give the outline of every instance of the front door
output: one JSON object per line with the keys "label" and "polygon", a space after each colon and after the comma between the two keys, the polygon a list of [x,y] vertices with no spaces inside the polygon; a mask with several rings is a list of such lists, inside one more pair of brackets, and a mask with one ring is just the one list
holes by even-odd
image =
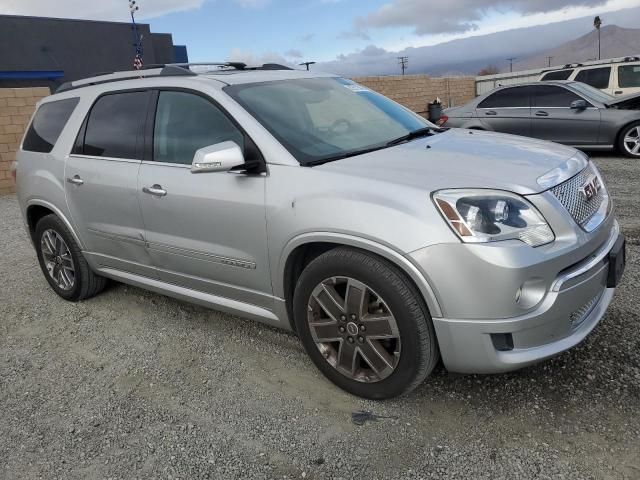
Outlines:
{"label": "front door", "polygon": [[153,139],[153,157],[141,165],[138,186],[150,255],[159,270],[158,274],[162,280],[188,288],[272,309],[272,291],[269,271],[265,211],[265,174],[247,175],[224,172],[192,173],[191,166],[195,152],[201,148],[225,141],[234,141],[244,149],[245,135],[211,100],[195,93],[163,90],[158,93]]}
{"label": "front door", "polygon": [[575,93],[563,87],[548,85],[535,86],[532,97],[532,113],[531,136],[537,138],[570,145],[585,146],[598,144],[600,125],[600,110],[587,102],[587,109],[572,109],[571,105],[575,100],[585,100]]}
{"label": "front door", "polygon": [[72,154],[68,157],[65,167],[65,189],[72,220],[80,237],[84,242],[87,252],[98,264],[138,274],[151,275],[153,271],[150,258],[145,247],[143,222],[138,197],[137,178],[141,160],[144,120],[151,92],[136,91],[105,95],[98,98],[82,128]]}

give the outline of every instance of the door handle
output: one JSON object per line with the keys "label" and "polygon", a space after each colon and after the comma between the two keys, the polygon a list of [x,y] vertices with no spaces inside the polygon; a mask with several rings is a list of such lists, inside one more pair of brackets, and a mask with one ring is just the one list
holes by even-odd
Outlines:
{"label": "door handle", "polygon": [[619,90],[620,91],[615,91],[614,94],[616,95],[620,95],[624,93],[623,91]]}
{"label": "door handle", "polygon": [[548,117],[549,115],[549,113],[544,111],[539,111],[535,113],[536,116],[543,117]]}
{"label": "door handle", "polygon": [[485,112],[485,115],[492,116],[496,116],[497,114],[497,112],[493,111],[489,111]]}
{"label": "door handle", "polygon": [[70,178],[67,178],[67,182],[74,185],[79,185],[77,186],[84,184],[84,181],[77,175],[74,176]]}
{"label": "door handle", "polygon": [[143,192],[154,196],[161,197],[165,196],[167,195],[167,191],[162,188],[162,186],[156,184],[151,187],[143,187]]}

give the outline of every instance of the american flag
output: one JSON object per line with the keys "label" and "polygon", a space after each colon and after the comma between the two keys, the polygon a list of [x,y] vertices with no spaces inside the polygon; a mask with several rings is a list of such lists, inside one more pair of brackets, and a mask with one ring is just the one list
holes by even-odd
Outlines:
{"label": "american flag", "polygon": [[143,67],[143,62],[142,57],[140,54],[136,54],[136,55],[133,62],[133,66],[135,70],[141,70]]}

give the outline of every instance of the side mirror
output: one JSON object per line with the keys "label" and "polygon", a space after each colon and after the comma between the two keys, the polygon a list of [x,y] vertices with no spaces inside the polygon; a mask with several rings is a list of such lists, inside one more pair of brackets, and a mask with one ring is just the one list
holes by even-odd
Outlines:
{"label": "side mirror", "polygon": [[227,172],[235,168],[245,164],[244,156],[241,148],[234,141],[227,141],[202,148],[196,151],[192,164],[191,173],[219,172]]}
{"label": "side mirror", "polygon": [[583,99],[579,99],[581,100],[576,100],[571,103],[570,108],[576,110],[583,110],[587,108],[587,102]]}

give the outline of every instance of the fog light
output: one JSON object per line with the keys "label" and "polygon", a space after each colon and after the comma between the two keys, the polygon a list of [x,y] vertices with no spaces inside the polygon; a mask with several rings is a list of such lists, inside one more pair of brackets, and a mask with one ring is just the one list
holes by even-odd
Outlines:
{"label": "fog light", "polygon": [[499,351],[512,351],[514,348],[513,337],[511,333],[507,333],[505,334],[491,334],[491,337],[494,348]]}
{"label": "fog light", "polygon": [[515,302],[522,308],[528,310],[538,305],[543,299],[547,290],[546,282],[540,278],[533,278],[528,280],[521,285],[516,292],[515,297]]}

